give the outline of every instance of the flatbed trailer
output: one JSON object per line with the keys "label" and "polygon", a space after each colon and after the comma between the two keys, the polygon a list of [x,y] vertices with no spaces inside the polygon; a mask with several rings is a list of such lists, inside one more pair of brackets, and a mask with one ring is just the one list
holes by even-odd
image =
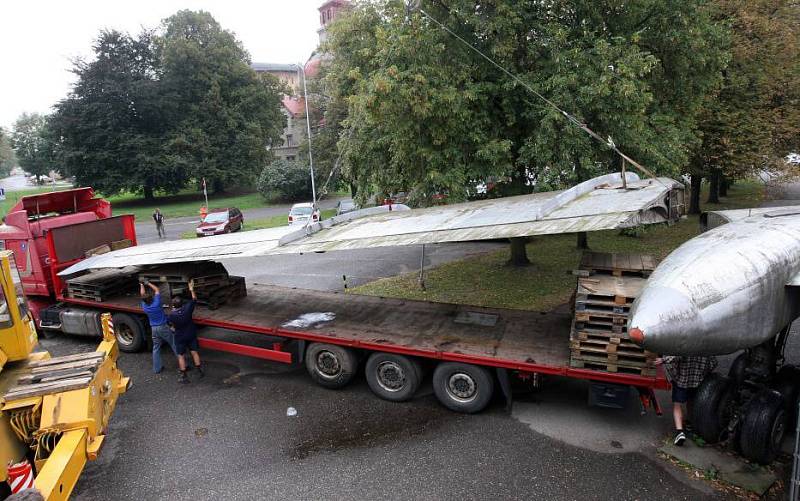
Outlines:
{"label": "flatbed trailer", "polygon": [[[617,372],[570,367],[571,316],[557,313],[545,313],[404,300],[256,285],[249,288],[246,297],[238,298],[214,310],[199,306],[193,315],[197,324],[267,336],[267,348],[203,337],[202,347],[284,363],[304,362],[313,380],[324,387],[337,388],[345,386],[363,366],[368,384],[377,395],[388,400],[403,401],[413,397],[427,369],[433,369],[432,380],[437,397],[446,406],[456,411],[476,412],[486,407],[497,385],[510,403],[512,375],[537,382],[539,374],[583,379],[608,386],[610,395],[614,393],[611,384],[637,387],[643,406],[651,405],[660,413],[654,390],[670,387],[660,369],[644,371],[614,363]],[[110,206],[88,188],[24,197],[7,216],[5,225],[0,225],[0,239],[14,254],[38,329],[78,335],[100,336],[100,313],[112,312],[119,349],[125,352],[142,351],[150,340],[149,329],[136,295],[109,295],[100,301],[70,296],[65,278],[60,273],[99,251],[137,244],[133,215],[111,216]],[[304,314],[330,314],[328,320],[302,323]],[[157,253],[179,246],[180,242],[166,242],[157,247],[143,251]],[[135,284],[135,271],[130,271],[131,286]]]}
{"label": "flatbed trailer", "polygon": [[[215,311],[198,305],[193,319],[200,325],[265,335],[284,340],[301,340],[300,349],[289,349],[287,342],[277,342],[269,349],[202,337],[200,347],[285,363],[301,362],[310,343],[338,346],[365,354],[391,354],[436,362],[451,362],[478,367],[513,371],[521,376],[552,375],[637,387],[645,400],[660,412],[652,390],[670,388],[661,371],[654,377],[637,374],[635,369],[616,373],[570,367],[569,336],[573,315],[564,313],[487,308],[473,306],[388,298],[347,293],[327,292],[262,285],[248,287],[248,296],[229,302]],[[131,314],[142,324],[140,300],[133,294],[98,302],[62,297],[64,303]],[[504,394],[510,397],[503,376],[499,376]],[[324,320],[304,320],[308,314],[315,315]]]}

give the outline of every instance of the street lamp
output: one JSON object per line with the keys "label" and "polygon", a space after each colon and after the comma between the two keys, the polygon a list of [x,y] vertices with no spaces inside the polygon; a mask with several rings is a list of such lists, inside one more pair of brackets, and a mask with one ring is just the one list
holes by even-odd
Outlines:
{"label": "street lamp", "polygon": [[298,68],[302,76],[304,100],[307,125],[308,148],[308,152],[310,168],[312,195],[312,211],[316,209],[316,201],[315,180],[313,162],[311,136],[310,118],[305,71],[303,65],[297,64]]}

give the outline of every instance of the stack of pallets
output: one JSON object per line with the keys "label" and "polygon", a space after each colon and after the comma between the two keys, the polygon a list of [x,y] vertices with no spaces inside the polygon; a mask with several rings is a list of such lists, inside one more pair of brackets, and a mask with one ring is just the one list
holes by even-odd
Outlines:
{"label": "stack of pallets", "polygon": [[630,254],[607,254],[587,252],[583,256],[580,269],[576,272],[578,279],[575,301],[575,312],[570,341],[571,354],[570,361],[571,367],[640,375],[652,377],[656,372],[655,364],[656,354],[646,351],[631,341],[628,335],[628,321],[631,305],[640,292],[655,264],[653,257]]}
{"label": "stack of pallets", "polygon": [[133,288],[135,283],[131,278],[128,271],[116,269],[105,269],[96,271],[67,280],[67,296],[74,299],[80,299],[101,302],[113,296],[119,295]]}
{"label": "stack of pallets", "polygon": [[245,277],[230,276],[222,264],[214,262],[195,264],[197,263],[167,265],[152,269],[139,274],[139,279],[148,281],[159,286],[164,301],[169,301],[171,297],[179,295],[187,298],[190,294],[188,286],[190,281],[194,280],[194,288],[198,298],[198,303],[205,305],[211,309],[215,309],[235,298],[246,296]]}
{"label": "stack of pallets", "polygon": [[44,360],[29,362],[28,371],[19,378],[16,386],[10,388],[3,398],[7,401],[73,390],[87,387],[93,379],[98,368],[103,362],[105,358],[105,352],[92,352],[80,354],[57,357]]}

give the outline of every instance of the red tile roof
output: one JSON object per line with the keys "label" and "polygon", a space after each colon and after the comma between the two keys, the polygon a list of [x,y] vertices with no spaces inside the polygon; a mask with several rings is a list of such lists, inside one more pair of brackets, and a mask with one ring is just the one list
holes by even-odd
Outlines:
{"label": "red tile roof", "polygon": [[289,96],[284,96],[282,103],[283,105],[292,115],[294,117],[305,115],[305,105],[303,99]]}

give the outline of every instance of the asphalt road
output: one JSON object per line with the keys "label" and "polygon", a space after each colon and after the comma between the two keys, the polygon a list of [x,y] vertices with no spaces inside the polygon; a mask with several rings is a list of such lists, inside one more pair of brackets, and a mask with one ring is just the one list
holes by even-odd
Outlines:
{"label": "asphalt road", "polygon": [[[171,218],[167,211],[165,220],[166,240],[179,239],[182,233],[187,231],[194,230],[199,222],[199,217],[192,216],[186,217]],[[292,204],[280,204],[267,207],[248,209],[242,211],[244,216],[246,225],[248,220],[264,218],[279,215],[283,215],[287,216]],[[140,244],[159,242],[158,234],[154,223],[151,219],[144,221],[140,221],[136,223],[137,238]],[[318,204],[321,210],[335,208],[340,198],[330,198],[326,199],[322,199]]]}

